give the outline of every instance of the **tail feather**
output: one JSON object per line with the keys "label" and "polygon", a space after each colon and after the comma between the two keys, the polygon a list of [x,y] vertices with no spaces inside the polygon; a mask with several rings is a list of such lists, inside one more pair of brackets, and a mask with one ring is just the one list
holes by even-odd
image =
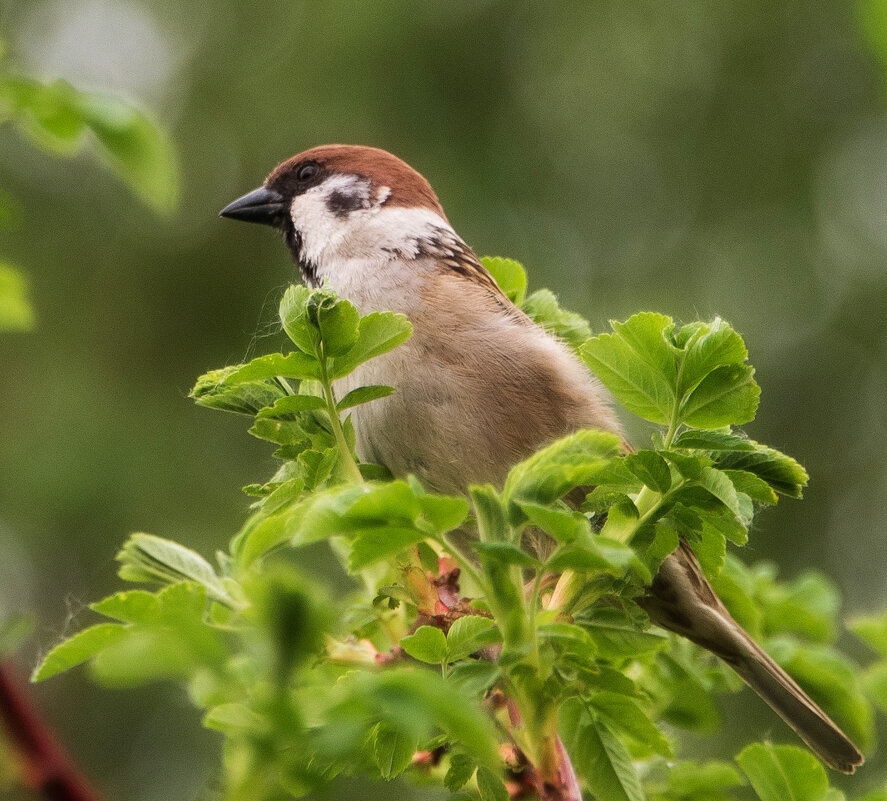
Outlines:
{"label": "tail feather", "polygon": [[642,605],[656,623],[683,636],[720,657],[772,708],[827,765],[845,773],[851,773],[864,761],[864,757],[852,742],[830,718],[800,687],[734,620],[702,574],[697,561],[688,545],[682,543],[680,548],[664,561]]}

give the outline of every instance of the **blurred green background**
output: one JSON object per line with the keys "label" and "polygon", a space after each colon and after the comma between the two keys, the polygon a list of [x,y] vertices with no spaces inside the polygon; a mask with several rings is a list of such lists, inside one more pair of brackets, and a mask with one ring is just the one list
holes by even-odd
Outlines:
{"label": "blurred green background", "polygon": [[[338,2],[188,3],[158,0],[0,0],[0,29],[12,67],[40,78],[64,77],[80,88],[111,91],[148,110],[170,130],[183,171],[180,206],[168,219],[144,207],[88,153],[61,161],[33,148],[10,126],[0,127],[0,187],[18,201],[13,225],[0,232],[0,255],[28,273],[39,323],[33,332],[0,336],[0,611],[34,613],[37,631],[19,659],[24,670],[62,635],[92,620],[84,605],[119,587],[113,556],[127,533],[137,529],[180,540],[210,555],[239,527],[249,504],[238,488],[271,475],[270,448],[246,435],[243,421],[197,408],[185,396],[197,374],[275,347],[276,299],[295,273],[287,252],[271,232],[218,220],[217,210],[258,183],[278,160],[325,141],[370,144],[394,151],[429,177],[455,227],[480,254],[513,256],[528,265],[532,287],[549,286],[600,330],[608,320],[651,308],[686,320],[720,314],[744,334],[763,389],[761,410],[747,432],[799,458],[813,477],[804,503],[786,502],[760,519],[745,559],[775,558],[789,577],[810,566],[834,577],[851,612],[882,606],[887,600],[887,73],[887,2],[624,2]],[[78,760],[108,797],[141,801],[192,799],[211,790],[219,740],[202,730],[182,691],[169,687],[134,691],[97,689],[80,670],[34,690]],[[755,706],[751,721],[732,727],[728,755],[753,734],[791,738],[770,713]],[[875,759],[862,782],[883,778],[887,761]],[[369,789],[377,797],[405,797],[400,785]]]}

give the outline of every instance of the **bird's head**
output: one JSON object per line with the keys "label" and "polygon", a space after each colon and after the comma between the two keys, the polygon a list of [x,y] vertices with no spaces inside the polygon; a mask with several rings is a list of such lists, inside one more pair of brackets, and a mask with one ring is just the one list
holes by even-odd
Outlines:
{"label": "bird's head", "polygon": [[273,169],[261,187],[235,200],[219,213],[223,217],[270,225],[281,231],[306,281],[313,285],[334,272],[337,262],[356,259],[413,258],[419,255],[421,240],[434,230],[452,231],[434,191],[423,176],[397,157],[381,149],[361,146],[325,145],[307,150],[283,162]]}

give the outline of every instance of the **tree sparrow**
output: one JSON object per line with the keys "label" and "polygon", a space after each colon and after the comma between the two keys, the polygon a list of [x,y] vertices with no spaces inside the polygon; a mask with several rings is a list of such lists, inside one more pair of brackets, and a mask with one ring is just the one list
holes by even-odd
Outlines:
{"label": "tree sparrow", "polygon": [[[306,283],[316,287],[324,281],[364,312],[389,310],[405,313],[413,325],[413,335],[404,345],[363,365],[349,377],[350,387],[381,383],[394,386],[397,393],[356,409],[353,418],[359,458],[384,465],[395,475],[415,474],[427,488],[446,493],[463,491],[469,483],[501,483],[510,467],[552,440],[582,427],[622,432],[607,391],[563,344],[540,328],[506,298],[472,250],[456,235],[427,179],[392,154],[371,147],[328,145],[307,150],[278,165],[261,186],[222,209],[221,216],[273,226],[281,231]],[[828,765],[850,773],[864,758],[838,727],[735,621],[705,579],[689,546],[684,543],[662,565],[643,604],[655,623],[680,634],[720,657],[744,679]]]}

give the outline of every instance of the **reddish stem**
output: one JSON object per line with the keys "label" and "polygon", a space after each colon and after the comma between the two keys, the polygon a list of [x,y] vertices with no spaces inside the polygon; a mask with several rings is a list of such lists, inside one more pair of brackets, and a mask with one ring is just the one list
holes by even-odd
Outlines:
{"label": "reddish stem", "polygon": [[17,679],[11,661],[0,661],[0,716],[9,739],[21,758],[24,768],[23,777],[26,784],[52,801],[100,801],[100,797],[74,766],[72,760],[51,730],[36,712]]}

